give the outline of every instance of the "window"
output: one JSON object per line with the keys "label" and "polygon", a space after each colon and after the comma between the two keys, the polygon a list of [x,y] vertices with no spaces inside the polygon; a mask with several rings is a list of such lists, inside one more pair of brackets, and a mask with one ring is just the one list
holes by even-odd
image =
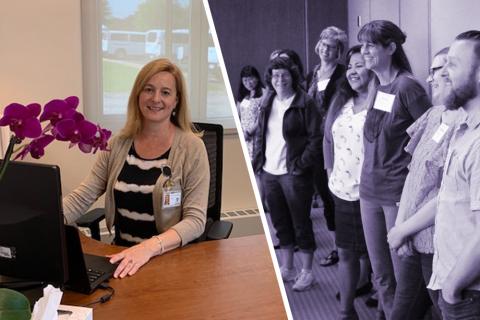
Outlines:
{"label": "window", "polygon": [[84,111],[88,117],[115,131],[121,129],[124,124],[129,94],[135,78],[142,66],[152,59],[166,56],[181,68],[187,82],[190,106],[193,121],[219,123],[226,128],[236,128],[215,48],[209,28],[202,2],[197,0],[82,0],[82,31],[84,71]]}

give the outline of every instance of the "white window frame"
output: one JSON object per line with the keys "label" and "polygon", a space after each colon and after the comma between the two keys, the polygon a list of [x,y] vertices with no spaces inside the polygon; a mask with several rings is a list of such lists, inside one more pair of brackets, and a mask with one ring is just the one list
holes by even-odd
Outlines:
{"label": "white window frame", "polygon": [[[81,0],[82,59],[83,77],[83,104],[85,114],[91,119],[116,132],[122,128],[126,119],[125,115],[104,115],[103,111],[102,50],[102,33],[100,4],[101,0]],[[191,53],[197,53],[190,55],[189,69],[190,75],[187,81],[189,107],[193,121],[216,123],[222,124],[229,134],[236,132],[234,117],[206,118],[207,99],[208,75],[208,46],[209,42],[208,33],[209,27],[202,1],[192,0],[191,5],[190,47]],[[231,106],[226,107],[231,110]],[[227,88],[225,94],[227,95]]]}

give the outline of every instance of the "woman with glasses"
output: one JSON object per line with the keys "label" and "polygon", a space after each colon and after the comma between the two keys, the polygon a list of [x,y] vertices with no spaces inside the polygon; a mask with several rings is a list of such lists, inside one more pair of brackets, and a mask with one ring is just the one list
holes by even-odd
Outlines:
{"label": "woman with glasses", "polygon": [[410,156],[404,149],[410,139],[406,129],[432,105],[424,88],[412,76],[410,64],[402,46],[406,39],[405,35],[394,23],[384,20],[375,20],[364,25],[359,32],[358,39],[362,46],[361,51],[365,61],[366,68],[372,70],[375,75],[372,85],[369,107],[364,127],[364,159],[360,182],[360,199],[361,213],[367,247],[380,303],[387,319],[421,319],[422,306],[416,305],[415,289],[404,285],[409,281],[398,281],[398,286],[396,280],[409,275],[408,265],[402,264],[396,253],[390,250],[387,240],[387,232],[394,226],[403,187],[408,171],[407,167],[410,162]]}
{"label": "woman with glasses", "polygon": [[[299,291],[305,290],[311,287],[315,282],[312,272],[313,253],[316,247],[310,216],[310,208],[313,191],[313,165],[318,158],[318,154],[321,147],[321,138],[318,127],[319,121],[314,101],[301,89],[299,81],[300,77],[298,68],[289,58],[277,57],[272,60],[267,68],[265,75],[265,81],[272,93],[263,102],[259,116],[257,133],[255,139],[253,165],[255,172],[260,175],[274,228],[280,243],[279,256],[279,261],[282,277],[285,282],[294,281],[293,289]],[[293,262],[295,246],[299,248],[298,254],[302,267],[300,273],[296,272]]]}
{"label": "woman with glasses", "polygon": [[363,127],[367,112],[368,85],[373,76],[373,72],[365,68],[365,63],[360,51],[361,46],[353,46],[347,53],[346,58],[347,65],[346,76],[347,81],[339,88],[333,98],[326,117],[324,137],[324,149],[325,167],[329,175],[329,188],[332,193],[335,205],[335,219],[336,225],[335,240],[339,253],[338,275],[340,291],[340,315],[337,319],[359,319],[354,307],[355,290],[360,279],[361,269],[361,264],[366,262],[367,252],[360,212],[359,192],[358,190],[363,159]]}
{"label": "woman with glasses", "polygon": [[[315,47],[315,51],[318,55],[320,59],[320,63],[314,67],[313,72],[307,77],[309,85],[308,94],[316,101],[318,110],[321,117],[320,131],[323,135],[325,118],[327,113],[328,107],[334,94],[337,90],[341,82],[345,80],[345,66],[341,62],[347,43],[347,36],[344,31],[334,26],[330,26],[323,30]],[[315,190],[322,200],[327,227],[332,234],[332,239],[335,239],[335,234],[334,203],[328,187],[327,176],[325,169],[323,167],[323,156],[321,153],[315,171]],[[335,243],[333,243],[333,249],[325,258],[320,261],[320,265],[325,266],[329,266],[338,262],[338,253],[336,249]]]}
{"label": "woman with glasses", "polygon": [[204,144],[195,132],[191,123],[186,96],[187,90],[181,70],[167,59],[157,59],[144,66],[137,75],[128,102],[127,121],[122,131],[109,141],[109,151],[101,151],[92,170],[80,186],[63,199],[63,204],[65,217],[69,223],[74,223],[101,195],[105,193],[105,212],[106,224],[110,231],[115,224],[115,244],[130,247],[111,257],[110,263],[120,262],[113,276],[117,278],[123,278],[134,274],[153,257],[184,245],[197,238],[203,233],[205,227],[210,175],[208,159]]}

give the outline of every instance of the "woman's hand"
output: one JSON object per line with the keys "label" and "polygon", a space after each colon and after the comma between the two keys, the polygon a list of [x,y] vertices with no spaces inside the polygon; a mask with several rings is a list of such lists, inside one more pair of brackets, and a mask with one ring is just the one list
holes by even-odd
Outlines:
{"label": "woman's hand", "polygon": [[148,246],[143,243],[141,243],[124,250],[117,254],[107,256],[112,264],[120,261],[120,263],[115,271],[113,276],[116,278],[123,278],[128,275],[131,276],[136,273],[139,269],[141,267],[149,261],[153,255],[153,251]]}
{"label": "woman's hand", "polygon": [[391,229],[388,233],[388,237],[387,235],[389,245],[391,249],[397,249],[406,241],[406,237],[401,227],[401,225],[397,225],[392,228]]}
{"label": "woman's hand", "polygon": [[404,257],[413,256],[414,254],[413,250],[411,246],[411,242],[406,242],[397,249],[397,255],[400,257]]}

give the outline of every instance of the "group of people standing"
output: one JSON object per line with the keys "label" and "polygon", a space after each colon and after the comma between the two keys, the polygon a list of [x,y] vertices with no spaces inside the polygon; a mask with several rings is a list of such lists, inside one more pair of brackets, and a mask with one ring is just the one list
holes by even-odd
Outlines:
{"label": "group of people standing", "polygon": [[[257,70],[250,66],[243,68],[238,98],[240,119],[264,204],[271,217],[279,242],[278,256],[283,282],[293,282],[293,290],[306,290],[316,283],[311,269],[316,246],[310,214],[314,192],[322,198],[328,230],[334,232],[339,261],[340,319],[358,319],[353,302],[358,284],[363,282],[370,262],[373,273],[373,282],[379,298],[378,318],[395,319],[422,319],[431,308],[434,319],[480,319],[480,272],[475,266],[480,260],[480,198],[479,188],[480,142],[480,31],[469,31],[458,35],[450,47],[435,54],[427,81],[431,85],[432,99],[412,73],[411,66],[402,46],[407,37],[393,22],[377,19],[364,25],[358,33],[359,44],[347,49],[347,37],[344,31],[332,26],[322,31],[315,49],[321,62],[305,77],[299,56],[293,50],[277,50],[272,53],[265,74],[266,89]],[[303,268],[298,273],[292,262],[296,248]]]}

